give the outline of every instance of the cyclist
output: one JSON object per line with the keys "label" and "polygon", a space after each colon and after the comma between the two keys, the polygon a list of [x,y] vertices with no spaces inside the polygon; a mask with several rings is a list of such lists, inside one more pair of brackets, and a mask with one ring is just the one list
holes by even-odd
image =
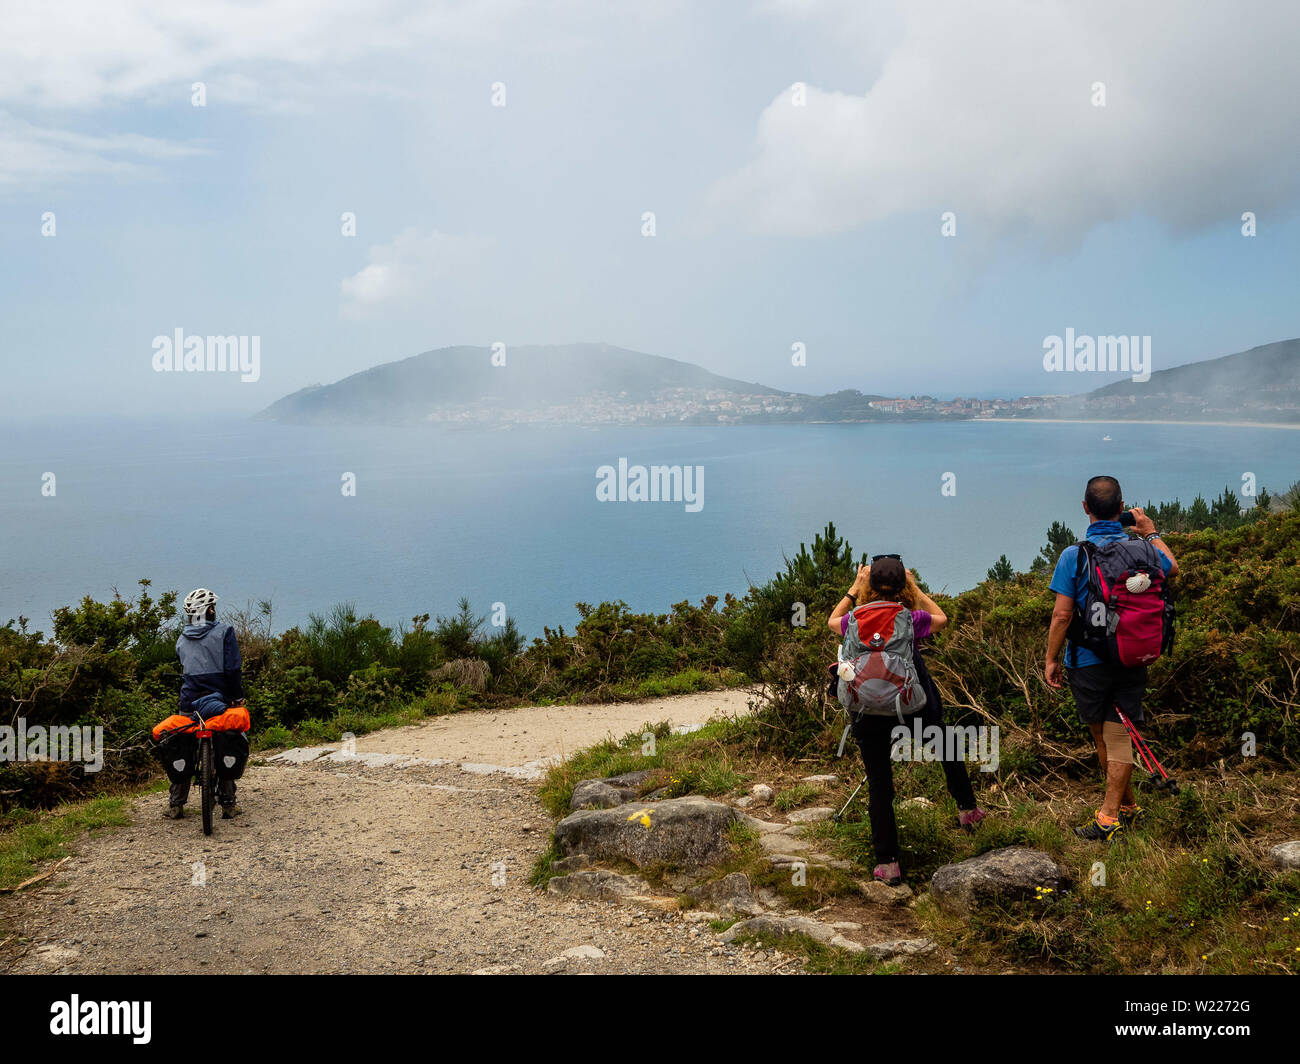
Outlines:
{"label": "cyclist", "polygon": [[[195,719],[216,717],[244,698],[241,658],[236,634],[232,626],[217,622],[215,604],[219,597],[209,589],[198,588],[188,594],[182,603],[186,622],[176,646],[183,674],[178,713]],[[172,783],[169,792],[169,810],[163,815],[170,820],[184,816],[184,806],[189,794],[191,781],[188,777],[179,783]],[[218,798],[224,819],[230,819],[240,812],[236,802],[236,782],[232,779],[221,779],[218,784]]]}

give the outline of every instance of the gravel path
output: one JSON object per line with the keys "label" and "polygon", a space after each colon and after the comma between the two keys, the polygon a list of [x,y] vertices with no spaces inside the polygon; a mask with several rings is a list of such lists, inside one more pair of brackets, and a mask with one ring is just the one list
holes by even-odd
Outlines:
{"label": "gravel path", "polygon": [[690,725],[747,708],[744,692],[692,694],[648,703],[467,712],[360,738],[356,760],[251,765],[240,787],[241,816],[203,837],[195,805],[179,823],[161,820],[165,794],[144,795],[131,802],[132,824],[79,842],[74,855],[47,884],[3,903],[9,931],[32,941],[0,964],[15,973],[183,973],[475,972],[722,973],[797,971],[801,965],[786,955],[719,945],[709,930],[674,916],[555,898],[527,886],[534,859],[547,845],[550,823],[534,794],[541,762],[651,721]]}

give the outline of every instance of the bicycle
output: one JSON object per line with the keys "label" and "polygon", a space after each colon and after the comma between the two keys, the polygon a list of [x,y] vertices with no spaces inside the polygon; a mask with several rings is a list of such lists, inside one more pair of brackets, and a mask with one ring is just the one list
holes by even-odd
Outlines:
{"label": "bicycle", "polygon": [[196,737],[198,742],[195,771],[195,780],[200,785],[202,829],[204,834],[210,836],[213,832],[213,812],[216,800],[216,778],[212,737],[214,732],[206,726],[206,720],[196,712]]}
{"label": "bicycle", "polygon": [[[219,801],[219,775],[217,771],[214,736],[217,731],[238,731],[245,734],[251,726],[245,702],[240,700],[231,706],[223,707],[221,713],[205,717],[195,708],[184,714],[175,714],[155,727],[152,732],[160,760],[178,770],[187,767],[187,762],[193,757],[193,781],[199,784],[203,833],[208,836],[213,833],[214,810]],[[193,735],[195,740],[193,754],[185,753],[183,759],[171,760],[176,752],[164,755],[166,736]],[[220,720],[228,715],[233,715],[233,720]],[[179,781],[168,769],[174,783]]]}

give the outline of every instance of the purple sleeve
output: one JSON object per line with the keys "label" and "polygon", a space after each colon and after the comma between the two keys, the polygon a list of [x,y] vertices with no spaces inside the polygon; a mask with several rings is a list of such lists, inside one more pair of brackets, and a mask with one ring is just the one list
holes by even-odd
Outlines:
{"label": "purple sleeve", "polygon": [[914,637],[919,640],[931,636],[931,616],[929,612],[922,610],[912,610],[911,614],[914,630]]}
{"label": "purple sleeve", "polygon": [[851,613],[847,613],[841,617],[840,626],[842,636],[847,634],[848,623],[852,615]]}

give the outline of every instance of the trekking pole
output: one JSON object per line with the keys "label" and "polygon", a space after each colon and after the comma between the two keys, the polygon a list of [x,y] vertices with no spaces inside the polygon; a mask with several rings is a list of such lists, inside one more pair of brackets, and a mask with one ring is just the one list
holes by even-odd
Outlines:
{"label": "trekking pole", "polygon": [[[1175,779],[1170,775],[1156,757],[1131,721],[1127,717],[1116,704],[1115,710],[1142,758],[1144,766],[1153,778],[1152,785],[1157,789],[1167,789],[1176,794],[1180,792]],[[1161,778],[1156,779],[1157,770]]]}
{"label": "trekking pole", "polygon": [[833,816],[833,823],[840,823],[844,814],[847,811],[862,788],[867,782],[867,778],[864,777],[838,812]]}

